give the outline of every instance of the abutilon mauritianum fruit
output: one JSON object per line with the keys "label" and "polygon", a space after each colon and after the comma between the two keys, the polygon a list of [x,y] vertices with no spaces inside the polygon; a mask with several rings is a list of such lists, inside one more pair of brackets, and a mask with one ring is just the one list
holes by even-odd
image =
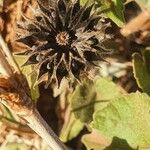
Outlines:
{"label": "abutilon mauritianum fruit", "polygon": [[18,41],[26,45],[25,51],[21,54],[30,56],[24,65],[29,65],[33,64],[38,72],[38,82],[46,81],[46,85],[48,85],[53,81],[59,86],[63,78],[74,78],[80,81],[81,74],[87,73],[90,67],[95,66],[97,61],[103,61],[104,59],[102,58],[103,54],[107,53],[107,50],[103,48],[103,42],[108,39],[107,33],[106,35],[105,30],[108,26],[108,23],[105,23],[103,17],[99,15],[95,12],[93,8],[94,4],[90,4],[86,3],[84,6],[80,6],[79,0],[48,0],[50,6],[45,6],[42,2],[42,0],[37,0],[39,13],[32,18],[34,19],[30,19],[24,16],[24,20],[22,23],[18,23],[18,28],[22,29],[18,36]]}

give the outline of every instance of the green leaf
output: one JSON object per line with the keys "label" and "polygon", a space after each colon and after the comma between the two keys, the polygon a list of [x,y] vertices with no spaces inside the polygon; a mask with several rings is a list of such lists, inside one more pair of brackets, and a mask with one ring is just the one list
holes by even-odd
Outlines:
{"label": "green leaf", "polygon": [[94,106],[94,110],[96,111],[102,109],[108,105],[111,101],[113,99],[117,97],[123,96],[121,95],[124,93],[123,89],[122,89],[117,85],[110,80],[111,79],[105,78],[97,78],[94,83],[95,90],[96,94],[96,102]]}
{"label": "green leaf", "polygon": [[76,118],[81,120],[83,122],[87,122],[87,123],[91,121],[92,120],[92,116],[94,111],[94,106],[93,108],[96,98],[96,94],[93,84],[90,82],[84,82],[83,84],[76,87],[75,91],[72,96],[71,99],[71,106]]}
{"label": "green leaf", "polygon": [[27,56],[21,56],[15,55],[15,57],[14,55],[15,59],[19,65],[22,71],[22,72],[25,76],[27,80],[31,91],[31,95],[33,100],[37,100],[39,97],[39,91],[38,86],[34,86],[37,76],[37,75],[36,73],[32,73],[33,70],[32,65],[27,66],[23,67],[21,67],[26,61],[27,60]]}
{"label": "green leaf", "polygon": [[0,108],[3,116],[4,116],[12,120],[15,120],[15,118],[12,113],[5,105],[1,104],[0,103]]}
{"label": "green leaf", "polygon": [[103,100],[105,99],[110,100],[116,97],[120,97],[124,92],[121,88],[110,80],[111,79],[105,78],[97,78],[95,82],[94,81],[95,86],[94,84],[96,91],[97,95],[97,99],[100,99],[98,100],[103,99]]}
{"label": "green leaf", "polygon": [[76,118],[82,120],[80,121],[88,123],[93,120],[93,115],[94,111],[101,109],[107,106],[107,105],[109,101],[110,100],[121,95],[123,91],[121,91],[119,87],[112,82],[112,81],[105,78],[97,78],[94,82],[86,81],[84,81],[82,85],[77,86],[77,87],[72,95],[70,100],[72,109],[74,113]]}
{"label": "green leaf", "polygon": [[124,0],[95,0],[99,3],[100,9],[101,10],[105,13],[108,18],[109,18],[120,27],[123,27],[125,21],[123,12],[124,8],[124,3],[123,5]]}
{"label": "green leaf", "polygon": [[74,138],[79,134],[84,127],[84,124],[80,122],[82,121],[78,120],[75,118],[73,113],[72,113],[68,116],[66,117],[69,117],[66,122],[65,122],[61,131],[60,136],[61,141],[66,142],[73,139]]}
{"label": "green leaf", "polygon": [[150,74],[150,49],[146,49],[146,51],[145,49],[143,53],[144,57],[144,61],[148,71]]}
{"label": "green leaf", "polygon": [[88,0],[80,0],[80,5],[83,6],[87,1]]}
{"label": "green leaf", "polygon": [[[145,62],[144,60],[143,60],[141,56],[137,53],[136,52],[133,56],[133,68],[134,76],[136,80],[139,87],[145,92],[150,95],[150,74],[146,65],[147,64],[148,65],[149,65],[148,62],[148,57],[149,59],[148,55]],[[145,55],[147,53],[146,51]],[[144,63],[146,62],[146,64]]]}
{"label": "green leaf", "polygon": [[88,150],[102,150],[111,143],[111,140],[109,140],[105,137],[100,134],[95,130],[93,130],[90,134],[86,134],[82,137],[82,141],[85,145],[87,149]]}
{"label": "green leaf", "polygon": [[134,149],[128,144],[126,140],[118,138],[119,137],[113,137],[112,143],[103,150],[139,150],[139,148]]}
{"label": "green leaf", "polygon": [[134,149],[128,144],[126,140],[118,138],[119,137],[113,137],[113,139],[112,140],[108,140],[108,138],[98,133],[98,131],[94,130],[93,129],[92,133],[84,135],[82,138],[82,141],[85,145],[87,149],[88,150],[92,150],[90,149],[95,150],[136,150]]}
{"label": "green leaf", "polygon": [[[120,27],[124,27],[123,26],[125,22],[124,15],[123,10],[124,12],[124,3],[123,5],[124,0],[94,0],[98,3],[98,5],[96,5],[100,8],[100,12],[101,11],[109,18]],[[80,0],[80,4],[83,6],[88,0]],[[90,1],[91,3],[95,1],[93,0],[91,0]]]}
{"label": "green leaf", "polygon": [[22,150],[29,149],[29,148],[26,144],[22,143],[8,142],[10,143],[7,143],[4,149],[5,150]]}
{"label": "green leaf", "polygon": [[[91,0],[88,2],[92,3],[96,1],[99,4],[97,5],[100,9],[100,13],[101,11],[109,18],[120,27],[124,27],[123,26],[125,22],[124,15],[123,10],[124,12],[124,3],[123,5],[124,0],[97,0],[93,1],[95,0]],[[89,0],[80,0],[80,3],[82,6],[86,4],[85,3]]]}
{"label": "green leaf", "polygon": [[116,137],[127,140],[128,144],[134,148],[137,148],[138,146],[143,148],[150,147],[150,98],[147,94],[134,93],[129,95],[123,96],[119,98],[115,98],[109,105],[102,110],[95,112],[93,122],[91,123],[91,127],[99,131],[102,135],[107,136],[110,140],[114,137]]}
{"label": "green leaf", "polygon": [[89,4],[94,2],[94,0],[80,0],[80,5],[83,6],[86,4],[87,1]]}
{"label": "green leaf", "polygon": [[15,116],[17,115],[15,114],[8,109],[5,105],[1,104],[0,103],[0,108],[1,112],[0,117],[0,121],[4,123],[5,125],[5,122],[8,126],[18,128],[19,127],[20,128],[24,126],[24,125],[19,122],[21,120],[17,119],[19,118]]}

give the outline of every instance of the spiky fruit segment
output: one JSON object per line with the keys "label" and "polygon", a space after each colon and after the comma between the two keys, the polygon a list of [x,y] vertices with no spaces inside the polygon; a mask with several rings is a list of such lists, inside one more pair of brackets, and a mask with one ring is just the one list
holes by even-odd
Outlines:
{"label": "spiky fruit segment", "polygon": [[64,77],[73,77],[79,81],[82,73],[86,72],[86,71],[90,64],[94,64],[95,61],[103,60],[101,54],[105,53],[105,49],[101,47],[102,43],[106,40],[105,29],[108,26],[101,21],[102,18],[94,13],[92,14],[93,3],[91,6],[87,4],[81,8],[79,0],[73,1],[69,0],[49,0],[50,7],[44,6],[41,0],[37,0],[40,12],[40,16],[35,16],[34,19],[30,19],[24,16],[24,23],[18,24],[19,28],[23,31],[19,37],[17,41],[24,43],[27,47],[26,51],[22,54],[28,55],[29,57],[27,61],[24,65],[29,65],[33,64],[37,66],[38,74],[38,82],[42,82],[46,77],[46,85],[49,85],[53,79],[54,79],[57,84],[60,85],[61,81]]}

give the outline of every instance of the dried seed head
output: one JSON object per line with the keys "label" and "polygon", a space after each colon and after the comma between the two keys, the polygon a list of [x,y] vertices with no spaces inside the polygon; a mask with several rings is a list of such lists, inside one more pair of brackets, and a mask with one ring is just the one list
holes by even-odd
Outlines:
{"label": "dried seed head", "polygon": [[101,55],[108,52],[102,47],[102,43],[107,39],[105,32],[105,30],[108,25],[102,21],[104,19],[94,12],[92,13],[93,4],[91,5],[86,4],[85,6],[81,7],[79,1],[77,0],[73,2],[70,0],[55,0],[57,1],[49,0],[50,7],[44,6],[40,0],[37,0],[40,12],[40,16],[35,16],[33,20],[25,17],[25,22],[18,25],[23,32],[19,37],[18,42],[24,43],[27,47],[26,51],[22,54],[28,55],[29,57],[25,65],[35,64],[38,68],[38,82],[46,81],[46,85],[49,85],[53,78],[58,85],[64,77],[73,77],[79,81],[82,73],[86,72],[89,67],[94,64],[95,61],[103,60]]}
{"label": "dried seed head", "polygon": [[63,46],[64,45],[65,46],[69,44],[69,36],[67,32],[61,32],[59,33],[58,33],[56,37],[56,41],[58,44]]}

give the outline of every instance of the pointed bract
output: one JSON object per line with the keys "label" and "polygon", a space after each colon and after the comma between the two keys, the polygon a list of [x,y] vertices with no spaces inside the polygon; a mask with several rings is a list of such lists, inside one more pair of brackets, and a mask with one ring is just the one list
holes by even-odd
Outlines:
{"label": "pointed bract", "polygon": [[46,87],[54,80],[59,87],[63,78],[73,77],[80,82],[81,74],[89,70],[89,66],[92,65],[94,66],[96,61],[103,61],[102,54],[108,51],[97,45],[102,45],[103,41],[107,40],[105,33],[106,24],[103,22],[101,22],[101,16],[98,16],[93,10],[94,4],[89,5],[87,3],[82,7],[79,0],[72,1],[70,0],[47,0],[49,6],[44,6],[42,0],[37,0],[38,5],[40,10],[39,16],[35,16],[34,19],[30,19],[24,16],[23,15],[25,22],[18,24],[18,28],[24,33],[18,35],[19,39],[17,41],[27,45],[27,50],[21,54],[25,55],[29,55],[27,62],[23,65],[29,65],[33,64],[37,66],[38,78],[38,83],[42,82],[46,80],[45,85]]}

